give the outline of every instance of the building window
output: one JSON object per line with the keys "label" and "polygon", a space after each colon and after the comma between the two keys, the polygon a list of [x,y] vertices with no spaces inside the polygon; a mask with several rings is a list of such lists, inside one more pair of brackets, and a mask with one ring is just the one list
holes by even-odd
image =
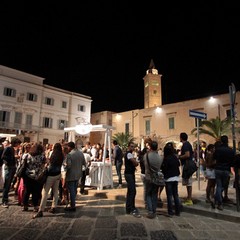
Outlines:
{"label": "building window", "polygon": [[62,108],[65,108],[66,110],[67,106],[67,102],[66,101],[62,101]]}
{"label": "building window", "polygon": [[45,138],[43,138],[43,145],[46,146],[48,144],[49,140]]}
{"label": "building window", "polygon": [[226,111],[226,116],[227,118],[231,118],[231,110],[229,109],[227,110]]}
{"label": "building window", "polygon": [[157,81],[152,81],[151,85],[154,86],[159,86],[159,82]]}
{"label": "building window", "polygon": [[149,128],[151,128],[150,124],[150,120],[146,120],[145,123],[145,135],[150,135],[151,129]]}
{"label": "building window", "polygon": [[157,90],[153,90],[153,95],[156,95],[157,94]]}
{"label": "building window", "polygon": [[15,127],[20,128],[20,126],[22,122],[22,113],[20,112],[15,112],[15,114],[14,123]]}
{"label": "building window", "polygon": [[31,129],[32,123],[33,116],[29,114],[27,114],[26,117],[26,125],[29,129],[30,127]]}
{"label": "building window", "polygon": [[126,122],[125,127],[125,134],[129,134],[130,127],[128,122],[127,124]]}
{"label": "building window", "polygon": [[167,120],[169,120],[169,129],[173,129],[175,128],[174,124],[175,126],[174,122],[175,124],[174,119],[174,117],[171,117]]}
{"label": "building window", "polygon": [[45,117],[43,119],[43,127],[46,128],[52,128],[52,125],[53,119]]}
{"label": "building window", "polygon": [[10,89],[12,88],[5,87],[4,90],[4,94],[3,92],[4,96],[15,97],[16,97],[16,90],[14,89]]}
{"label": "building window", "polygon": [[7,127],[8,123],[9,125],[10,116],[10,112],[4,111],[0,111],[0,126],[3,127]]}
{"label": "building window", "polygon": [[59,120],[58,128],[62,130],[66,127],[67,127],[67,121],[65,120]]}
{"label": "building window", "polygon": [[36,102],[37,100],[37,95],[32,93],[27,93],[27,100],[30,101]]}
{"label": "building window", "polygon": [[78,107],[78,111],[85,112],[85,106],[84,105],[80,105],[79,103]]}
{"label": "building window", "polygon": [[49,105],[53,106],[54,104],[54,99],[53,98],[45,97],[45,104],[48,105]]}

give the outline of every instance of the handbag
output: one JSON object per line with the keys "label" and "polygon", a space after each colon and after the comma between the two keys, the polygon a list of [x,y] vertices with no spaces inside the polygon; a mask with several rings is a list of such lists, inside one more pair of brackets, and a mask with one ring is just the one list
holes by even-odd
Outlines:
{"label": "handbag", "polygon": [[17,169],[16,174],[17,177],[22,178],[24,175],[26,170],[27,160],[27,155],[23,160],[20,165]]}
{"label": "handbag", "polygon": [[209,179],[215,179],[215,169],[213,169],[207,168],[206,171],[206,178]]}
{"label": "handbag", "polygon": [[186,162],[183,167],[182,176],[182,178],[186,179],[190,178],[193,174],[194,173],[198,170],[197,163],[196,165],[195,161],[191,160],[190,160],[186,161]]}
{"label": "handbag", "polygon": [[150,177],[151,175],[151,183],[152,183],[159,186],[165,186],[164,174],[163,174],[161,169],[157,171],[154,171],[150,165],[148,156],[148,152],[146,155],[147,161],[149,167],[150,173],[151,171]]}
{"label": "handbag", "polygon": [[35,179],[36,181],[42,184],[44,184],[46,182],[48,174],[48,168],[44,165],[39,171]]}

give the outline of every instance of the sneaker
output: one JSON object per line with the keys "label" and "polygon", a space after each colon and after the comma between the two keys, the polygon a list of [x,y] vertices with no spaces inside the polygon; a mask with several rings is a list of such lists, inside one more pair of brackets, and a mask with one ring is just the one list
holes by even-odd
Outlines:
{"label": "sneaker", "polygon": [[9,207],[8,203],[4,202],[2,205],[2,207],[7,208]]}
{"label": "sneaker", "polygon": [[131,212],[132,215],[137,218],[141,218],[141,216],[137,210],[135,210]]}
{"label": "sneaker", "polygon": [[157,216],[153,213],[149,213],[145,216],[150,219],[153,219]]}
{"label": "sneaker", "polygon": [[186,201],[182,203],[182,205],[187,206],[192,206],[193,204],[192,200],[186,200]]}
{"label": "sneaker", "polygon": [[75,212],[76,211],[76,207],[67,207],[63,209],[66,211],[71,212]]}

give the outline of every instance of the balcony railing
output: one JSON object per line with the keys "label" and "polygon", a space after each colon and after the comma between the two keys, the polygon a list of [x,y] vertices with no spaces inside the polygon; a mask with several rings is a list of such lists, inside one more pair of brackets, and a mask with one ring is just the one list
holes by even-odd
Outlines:
{"label": "balcony railing", "polygon": [[27,124],[21,124],[9,122],[0,121],[0,129],[5,129],[16,130],[29,131],[33,131],[37,132],[41,130],[41,127]]}

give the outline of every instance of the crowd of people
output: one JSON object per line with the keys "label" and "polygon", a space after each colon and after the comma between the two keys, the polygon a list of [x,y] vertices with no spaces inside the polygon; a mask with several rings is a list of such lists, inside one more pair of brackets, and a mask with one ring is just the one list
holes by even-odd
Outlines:
{"label": "crowd of people", "polygon": [[[48,211],[55,214],[58,204],[65,205],[65,211],[76,211],[76,200],[77,188],[80,187],[80,193],[85,194],[84,190],[86,177],[92,161],[102,161],[104,151],[101,144],[92,147],[89,141],[79,150],[73,142],[49,144],[45,146],[38,143],[23,143],[17,138],[13,138],[10,143],[7,139],[3,143],[3,150],[1,154],[1,160],[3,184],[2,201],[2,207],[9,208],[9,191],[14,188],[14,192],[18,200],[18,205],[22,207],[22,211],[28,211],[31,206],[34,212],[33,219],[43,216],[47,203],[49,192],[51,192],[52,201],[51,206]],[[144,149],[136,151],[136,146],[133,142],[129,142],[127,150],[123,151],[115,139],[112,143],[112,162],[115,166],[118,179],[118,188],[122,188],[123,179],[122,172],[122,167],[124,163],[124,177],[127,184],[126,199],[126,213],[138,217],[142,217],[135,205],[136,189],[136,184],[135,173],[138,166],[140,166],[143,185],[143,201],[148,212],[147,217],[151,219],[156,217],[157,206],[164,188],[166,193],[168,217],[172,217],[173,215],[180,216],[181,205],[192,205],[192,175],[187,177],[182,174],[185,167],[192,161],[196,160],[193,148],[186,133],[182,132],[179,137],[182,144],[181,149],[177,149],[173,142],[167,142],[162,151],[159,151],[158,142],[146,137],[144,144]],[[221,139],[214,144],[204,145],[204,153],[202,155],[204,168],[202,174],[207,181],[206,194],[206,202],[211,204],[212,208],[216,207],[220,210],[223,210],[223,203],[230,200],[227,195],[230,175],[238,162],[233,149],[228,146],[228,138],[225,134]],[[152,171],[158,171],[161,169],[164,175],[165,186],[160,186],[156,185],[151,181]],[[182,185],[186,187],[187,196],[185,201],[181,203],[178,192],[178,185],[181,178]],[[45,182],[41,182],[37,180],[38,174],[43,167],[47,169],[48,174]],[[19,168],[24,165],[24,173],[18,177]],[[110,156],[107,148],[106,155],[106,159]]]}
{"label": "crowd of people", "polygon": [[[188,169],[189,163],[193,162],[198,166],[200,171],[196,171],[197,178],[200,172],[205,182],[207,180],[206,195],[206,203],[210,203],[213,208],[223,211],[223,203],[233,203],[228,197],[228,191],[230,176],[232,173],[234,176],[234,169],[240,165],[239,153],[237,156],[233,149],[228,144],[228,136],[224,135],[214,144],[203,144],[199,150],[199,156],[202,161],[198,161],[192,145],[188,140],[188,136],[185,132],[181,132],[179,137],[182,144],[180,149],[176,149],[175,143],[169,142],[164,146],[163,153],[159,152],[157,142],[147,137],[144,142],[145,147],[137,153],[141,170],[141,178],[143,182],[143,200],[148,211],[147,218],[156,218],[156,213],[157,203],[161,198],[161,194],[164,188],[166,192],[168,217],[172,217],[173,215],[180,216],[181,205],[189,206],[193,205],[192,187],[193,179],[192,174],[186,176],[183,171]],[[134,172],[138,163],[136,163],[131,155],[133,151],[131,148],[132,144],[130,142],[128,150],[128,157],[125,157],[125,166],[127,166],[127,170],[125,170],[125,176],[128,186],[126,206],[126,212],[130,213],[134,216],[141,217],[135,205],[134,199],[136,194]],[[165,182],[165,187],[152,184],[150,166],[157,172],[161,169],[164,174]],[[186,186],[186,196],[185,201],[181,202],[178,192],[178,184],[181,178],[182,186]],[[133,177],[129,177],[130,171]],[[129,201],[131,204],[131,208],[129,208]]]}

